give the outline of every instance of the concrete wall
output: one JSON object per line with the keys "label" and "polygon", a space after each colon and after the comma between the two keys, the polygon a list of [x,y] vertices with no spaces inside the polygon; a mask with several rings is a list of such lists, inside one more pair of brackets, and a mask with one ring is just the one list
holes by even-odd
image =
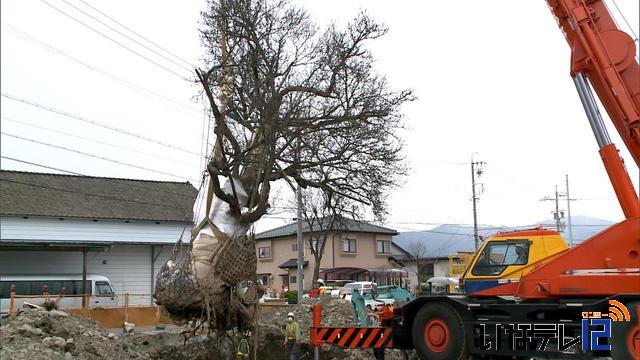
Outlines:
{"label": "concrete wall", "polygon": [[[388,259],[391,254],[378,254],[376,247],[376,240],[384,240],[391,241],[391,235],[385,235],[366,233],[336,233],[329,233],[322,258],[320,270],[341,267],[353,267],[367,269],[393,268]],[[267,286],[275,292],[280,290],[283,285],[283,275],[295,275],[296,269],[285,270],[277,267],[288,260],[297,258],[297,254],[292,246],[296,241],[295,236],[256,241],[257,256],[260,247],[271,247],[271,258],[264,259],[258,258],[258,274],[269,274],[269,282]],[[312,281],[314,258],[309,246],[310,235],[305,234],[304,239],[305,245],[304,258],[308,263],[304,270],[304,288],[308,290],[312,287]],[[356,239],[356,253],[347,253],[342,251],[342,239]],[[296,289],[298,284],[290,284],[292,289]]]}

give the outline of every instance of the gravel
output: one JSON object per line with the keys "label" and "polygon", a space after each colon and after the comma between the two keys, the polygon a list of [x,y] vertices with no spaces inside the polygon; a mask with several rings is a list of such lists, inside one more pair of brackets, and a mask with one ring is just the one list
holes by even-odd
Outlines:
{"label": "gravel", "polygon": [[[125,334],[121,332],[110,332],[95,322],[72,314],[57,310],[48,311],[44,309],[20,309],[18,314],[12,318],[4,318],[0,320],[0,359],[34,360],[55,359],[151,359],[165,360],[208,359],[232,359],[235,347],[240,338],[240,334],[226,333],[219,337],[203,334],[187,336],[180,333],[187,328],[173,327],[165,330],[142,333]],[[301,328],[302,341],[307,343],[312,319],[312,307],[319,300],[313,299],[297,305],[262,307],[259,324],[258,359],[276,360],[289,358],[283,346],[287,312],[294,312]],[[325,298],[320,300],[324,305],[322,326],[353,326],[353,316],[350,302],[340,299]],[[321,349],[321,359],[373,359],[371,350],[345,350],[332,345],[324,345]],[[302,359],[313,359],[313,349],[303,342],[302,350]],[[387,350],[386,359],[402,359],[399,351]],[[252,350],[254,345],[254,337],[248,339]]]}

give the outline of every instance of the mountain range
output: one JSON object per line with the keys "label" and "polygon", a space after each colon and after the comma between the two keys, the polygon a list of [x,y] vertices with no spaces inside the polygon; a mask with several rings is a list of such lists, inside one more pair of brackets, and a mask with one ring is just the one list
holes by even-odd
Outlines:
{"label": "mountain range", "polygon": [[[393,238],[393,243],[410,252],[411,244],[416,241],[426,242],[426,252],[428,257],[453,255],[460,251],[473,251],[474,247],[473,226],[467,225],[444,224],[429,230],[405,232],[402,232]],[[593,235],[603,230],[615,222],[584,216],[573,216],[572,221],[573,245],[578,244]],[[502,231],[518,230],[542,226],[549,229],[555,229],[555,220],[545,220],[534,225],[518,226],[496,226],[482,225],[478,227],[479,236],[486,237]],[[566,227],[561,233],[565,240],[569,243],[569,232]]]}

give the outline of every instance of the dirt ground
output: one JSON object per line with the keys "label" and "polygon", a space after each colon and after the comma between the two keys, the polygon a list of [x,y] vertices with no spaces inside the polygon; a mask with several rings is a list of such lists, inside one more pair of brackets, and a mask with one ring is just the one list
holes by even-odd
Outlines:
{"label": "dirt ground", "polygon": [[[22,359],[29,360],[52,359],[155,359],[162,360],[203,359],[232,359],[241,336],[230,332],[219,336],[208,336],[204,334],[189,335],[181,334],[187,327],[170,327],[166,330],[125,334],[121,331],[110,332],[93,321],[89,320],[57,310],[48,311],[44,309],[22,309],[14,318],[5,318],[0,321],[0,359]],[[312,306],[317,300],[312,300],[302,304],[283,307],[263,307],[260,315],[258,332],[257,359],[276,360],[289,358],[283,346],[287,312],[293,312],[300,325],[303,343],[308,341],[309,332],[312,316]],[[324,299],[323,325],[340,326],[353,325],[351,303],[340,299]],[[321,359],[373,359],[371,350],[347,350],[326,344],[321,349]],[[304,343],[302,349],[302,359],[313,359],[313,349]],[[402,359],[401,352],[387,350],[386,359]],[[252,335],[248,340],[253,351],[255,339]]]}

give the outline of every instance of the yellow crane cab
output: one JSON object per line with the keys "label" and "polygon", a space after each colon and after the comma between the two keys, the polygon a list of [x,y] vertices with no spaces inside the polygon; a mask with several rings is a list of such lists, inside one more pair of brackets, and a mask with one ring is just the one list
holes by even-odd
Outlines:
{"label": "yellow crane cab", "polygon": [[526,274],[550,259],[569,249],[568,245],[557,231],[540,228],[499,233],[487,239],[476,253],[472,261],[466,269],[461,279],[466,295],[472,295],[503,284],[519,281],[522,275]]}

